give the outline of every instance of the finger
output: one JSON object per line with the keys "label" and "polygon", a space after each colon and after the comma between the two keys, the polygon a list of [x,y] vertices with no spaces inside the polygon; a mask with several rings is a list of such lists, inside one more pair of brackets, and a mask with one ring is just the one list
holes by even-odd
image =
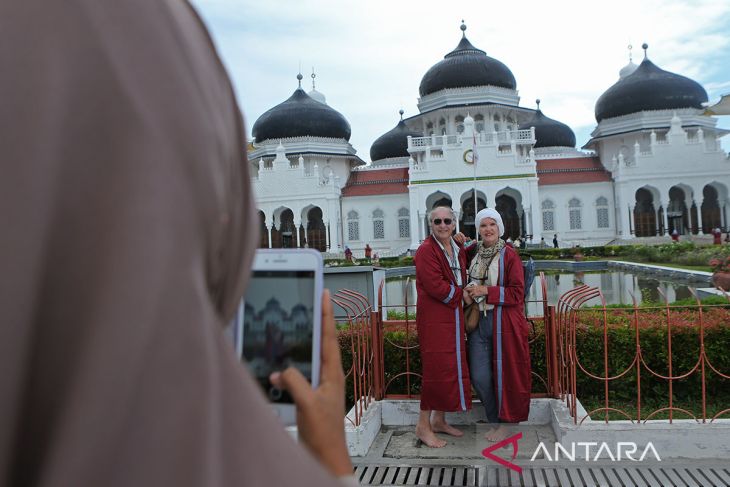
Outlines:
{"label": "finger", "polygon": [[321,382],[335,379],[343,374],[339,346],[337,338],[332,301],[331,302],[329,290],[325,289],[322,295],[322,361]]}
{"label": "finger", "polygon": [[289,367],[281,372],[274,372],[269,378],[272,384],[279,389],[288,391],[297,405],[302,405],[309,401],[313,390],[308,380],[302,374],[299,370],[293,367]]}

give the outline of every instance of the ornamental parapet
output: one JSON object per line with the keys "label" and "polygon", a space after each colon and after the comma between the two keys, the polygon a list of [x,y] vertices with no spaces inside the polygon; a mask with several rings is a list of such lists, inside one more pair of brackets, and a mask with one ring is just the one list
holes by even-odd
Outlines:
{"label": "ornamental parapet", "polygon": [[534,126],[529,129],[504,131],[487,133],[483,132],[475,134],[474,137],[470,136],[454,135],[443,135],[439,136],[435,135],[423,137],[408,137],[408,152],[421,152],[425,151],[429,148],[437,147],[488,146],[513,144],[518,145],[533,145],[536,141],[534,133]]}

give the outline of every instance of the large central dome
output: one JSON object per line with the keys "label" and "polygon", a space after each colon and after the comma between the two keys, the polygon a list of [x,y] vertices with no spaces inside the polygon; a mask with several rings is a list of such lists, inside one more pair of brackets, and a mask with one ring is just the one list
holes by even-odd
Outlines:
{"label": "large central dome", "polygon": [[[316,100],[305,93],[300,85],[288,99],[263,113],[253,125],[252,134],[258,144],[265,140],[307,136],[333,138],[349,140],[351,133],[350,125],[343,115],[326,104]],[[297,77],[301,81],[301,74]]]}
{"label": "large central dome", "polygon": [[494,86],[516,90],[516,81],[511,71],[502,62],[490,57],[483,51],[474,47],[465,36],[466,26],[462,23],[461,28],[463,37],[457,47],[445,56],[443,60],[431,67],[422,79],[419,89],[421,97],[449,88],[455,88],[481,86]]}
{"label": "large central dome", "polygon": [[[595,106],[595,117],[598,122],[604,119],[650,110],[662,110],[684,108],[702,108],[702,103],[709,101],[707,94],[701,85],[686,77],[660,69],[646,57],[643,62],[631,73],[622,77],[599,98]],[[644,44],[644,50],[648,47]]]}

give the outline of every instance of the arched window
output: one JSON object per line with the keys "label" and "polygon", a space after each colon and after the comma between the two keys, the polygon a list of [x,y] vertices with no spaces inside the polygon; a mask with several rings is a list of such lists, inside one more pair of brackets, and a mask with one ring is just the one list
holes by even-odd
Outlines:
{"label": "arched window", "polygon": [[384,213],[381,209],[376,209],[373,213],[373,239],[385,239],[384,230]]}
{"label": "arched window", "polygon": [[571,230],[578,230],[582,229],[581,201],[576,198],[572,198],[568,203],[569,213],[569,224]]}
{"label": "arched window", "polygon": [[410,238],[409,210],[406,208],[402,208],[398,210],[398,233],[400,238]]}
{"label": "arched window", "polygon": [[434,125],[433,122],[428,122],[426,125],[426,133],[429,137],[430,136],[434,134],[434,130],[433,129]]}
{"label": "arched window", "polygon": [[444,118],[441,118],[439,121],[439,129],[438,131],[440,135],[445,135],[446,133],[446,122]]}
{"label": "arched window", "polygon": [[475,125],[475,131],[478,133],[484,132],[485,129],[484,116],[480,114],[478,114],[474,117]]}
{"label": "arched window", "polygon": [[359,214],[353,210],[348,213],[348,220],[347,224],[348,232],[348,241],[360,241],[359,228]]}
{"label": "arched window", "polygon": [[554,214],[555,204],[550,200],[544,200],[541,205],[542,211],[543,231],[555,231],[555,221]]}
{"label": "arched window", "polygon": [[456,129],[458,131],[456,132],[460,134],[464,132],[464,117],[460,115],[455,117]]}
{"label": "arched window", "polygon": [[608,202],[607,198],[600,196],[596,201],[597,223],[597,228],[609,228],[609,213]]}

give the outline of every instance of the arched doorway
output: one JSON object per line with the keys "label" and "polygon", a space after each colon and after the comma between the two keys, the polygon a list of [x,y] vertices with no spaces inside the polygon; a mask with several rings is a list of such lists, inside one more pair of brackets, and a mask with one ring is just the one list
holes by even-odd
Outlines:
{"label": "arched doorway", "polygon": [[459,220],[460,220],[460,231],[469,237],[473,239],[477,238],[477,230],[474,224],[476,213],[486,207],[486,198],[481,192],[477,192],[477,210],[474,209],[474,191],[472,190],[462,195],[461,212]]}
{"label": "arched doorway", "polygon": [[678,186],[675,186],[669,189],[669,199],[670,199],[667,210],[668,229],[667,233],[671,234],[676,229],[679,234],[683,235],[689,233],[689,211],[686,204],[687,197],[684,189]]}
{"label": "arched doorway", "polygon": [[263,211],[259,210],[258,212],[260,221],[260,235],[258,248],[269,248],[269,234],[268,230],[266,226],[266,222],[265,215]]}
{"label": "arched doorway", "polygon": [[514,198],[505,194],[496,197],[495,203],[496,209],[501,215],[505,228],[504,239],[510,238],[514,240],[522,235],[521,221],[517,211],[517,203]]}
{"label": "arched doorway", "polygon": [[317,207],[312,207],[307,213],[307,219],[306,240],[309,247],[324,252],[327,250],[326,227],[323,221],[322,212],[321,208]]}
{"label": "arched doorway", "polygon": [[645,188],[641,188],[636,191],[635,197],[636,201],[634,212],[634,232],[637,237],[642,237],[655,236],[657,227],[656,224],[656,210],[654,204],[654,198],[651,192]]}
{"label": "arched doorway", "polygon": [[717,189],[711,185],[706,185],[703,189],[703,200],[701,205],[702,225],[702,230],[704,234],[711,234],[713,229],[722,227],[721,213]]}
{"label": "arched doorway", "polygon": [[281,237],[281,248],[295,248],[297,244],[293,218],[293,214],[292,210],[288,208],[281,213],[280,218],[279,232]]}

